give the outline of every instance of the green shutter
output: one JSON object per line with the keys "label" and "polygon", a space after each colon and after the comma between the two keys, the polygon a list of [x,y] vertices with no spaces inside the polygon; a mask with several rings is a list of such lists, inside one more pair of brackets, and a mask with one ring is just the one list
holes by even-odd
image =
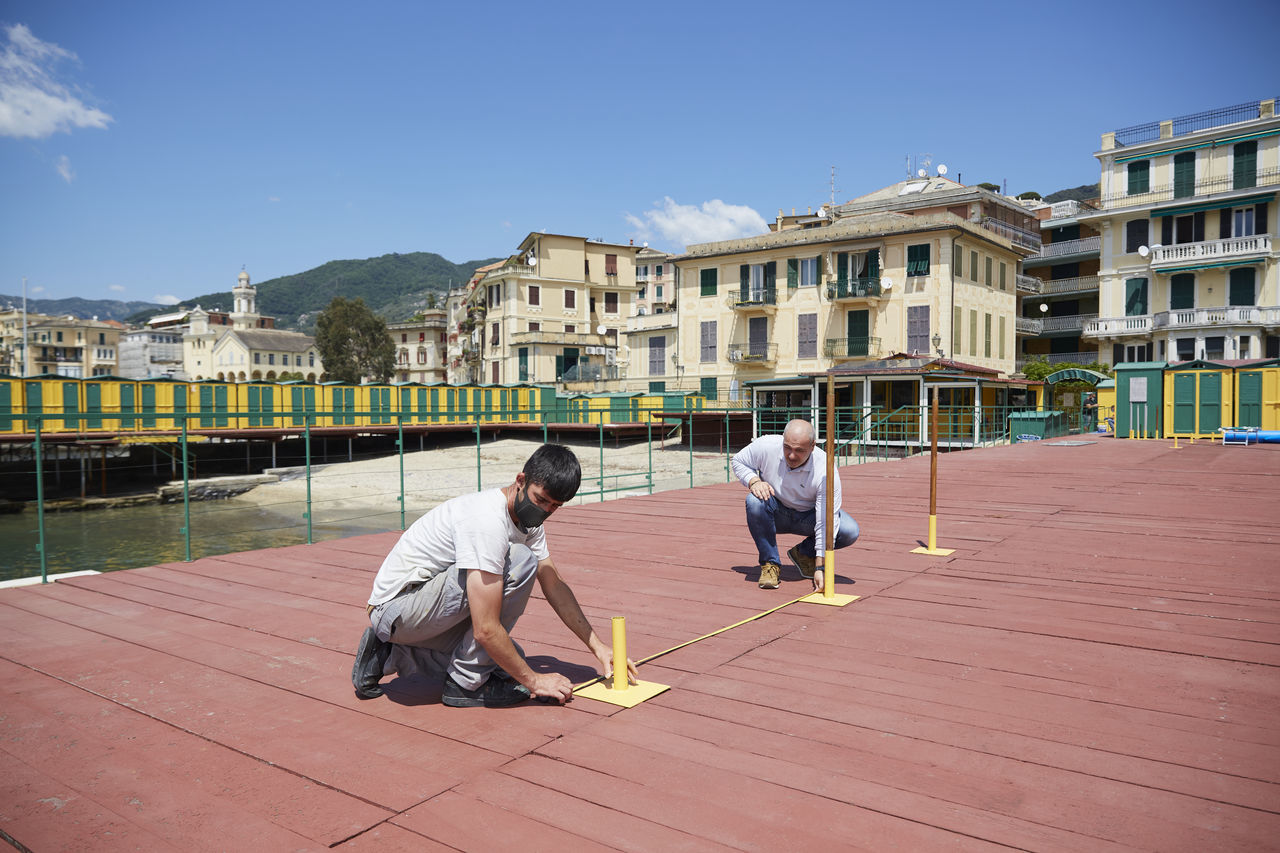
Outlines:
{"label": "green shutter", "polygon": [[1129,195],[1141,194],[1149,192],[1150,163],[1147,159],[1129,163],[1127,169]]}
{"label": "green shutter", "polygon": [[878,279],[880,275],[880,270],[879,249],[873,249],[868,252],[868,261],[867,274],[869,278]]}
{"label": "green shutter", "polygon": [[710,401],[716,400],[718,396],[717,377],[702,377],[700,380],[700,393]]}
{"label": "green shutter", "polygon": [[1126,280],[1126,316],[1139,316],[1147,314],[1147,278],[1134,278]]}
{"label": "green shutter", "polygon": [[743,263],[740,267],[740,299],[743,303],[749,301],[750,281],[750,266]]}
{"label": "green shutter", "polygon": [[700,270],[700,296],[715,296],[718,288],[717,269],[711,268]]}
{"label": "green shutter", "polygon": [[1229,306],[1255,306],[1255,270],[1251,268],[1238,268],[1230,270],[1229,285]]}
{"label": "green shutter", "polygon": [[1170,310],[1176,310],[1194,309],[1195,276],[1190,273],[1172,275],[1170,283]]}
{"label": "green shutter", "polygon": [[787,283],[789,290],[798,287],[799,271],[798,265],[799,260],[795,258],[789,258],[787,261]]}
{"label": "green shutter", "polygon": [[1256,187],[1257,141],[1248,141],[1236,144],[1233,148],[1233,189]]}
{"label": "green shutter", "polygon": [[836,262],[837,284],[843,293],[848,281],[847,261],[848,257],[848,253],[838,253],[836,256]]}
{"label": "green shutter", "polygon": [[1194,195],[1195,183],[1195,164],[1196,156],[1195,152],[1185,152],[1174,156],[1174,198],[1184,198]]}

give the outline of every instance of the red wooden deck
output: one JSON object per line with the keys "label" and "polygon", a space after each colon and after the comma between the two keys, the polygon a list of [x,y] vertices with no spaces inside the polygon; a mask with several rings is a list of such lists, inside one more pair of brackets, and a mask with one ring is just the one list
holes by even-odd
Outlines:
{"label": "red wooden deck", "polygon": [[[947,559],[909,554],[927,530],[928,458],[843,469],[846,503],[863,525],[863,540],[838,555],[837,569],[864,598],[844,609],[798,604],[642,666],[642,677],[673,689],[629,711],[580,698],[564,708],[533,704],[499,711],[445,709],[436,683],[392,681],[387,698],[360,702],[348,677],[373,572],[397,534],[384,534],[120,572],[0,593],[0,832],[31,850],[367,850],[808,849],[1259,850],[1280,848],[1280,655],[1277,496],[1280,447],[1102,441],[1082,447],[1046,442],[943,456],[940,468],[939,545],[958,549]],[[759,591],[738,486],[731,484],[563,509],[548,526],[552,549],[600,632],[613,614],[627,615],[632,657],[644,657],[797,597],[805,585],[788,565],[780,591]],[[544,604],[535,601],[516,631],[535,664],[584,680],[590,660]]]}

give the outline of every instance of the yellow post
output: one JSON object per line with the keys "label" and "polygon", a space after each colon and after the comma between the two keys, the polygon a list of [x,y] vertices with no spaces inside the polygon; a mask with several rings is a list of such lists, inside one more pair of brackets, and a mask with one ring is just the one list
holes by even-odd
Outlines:
{"label": "yellow post", "polygon": [[860,598],[856,596],[835,593],[835,569],[834,548],[835,526],[837,519],[834,506],[835,460],[835,433],[836,429],[835,412],[834,374],[827,372],[826,441],[826,472],[825,549],[823,571],[823,589],[801,599],[803,601],[833,606],[843,606]]}
{"label": "yellow post", "polygon": [[1178,436],[1175,433],[1174,440],[1173,449],[1180,449]]}
{"label": "yellow post", "polygon": [[937,465],[938,461],[937,442],[938,408],[938,389],[934,387],[931,410],[931,465],[929,518],[927,547],[911,549],[913,553],[941,556],[953,554],[955,549],[941,549],[937,547],[936,535],[937,527]]}
{"label": "yellow post", "polygon": [[612,620],[613,666],[613,680],[612,689],[621,691],[629,688],[628,677],[625,620],[624,616],[614,616]]}

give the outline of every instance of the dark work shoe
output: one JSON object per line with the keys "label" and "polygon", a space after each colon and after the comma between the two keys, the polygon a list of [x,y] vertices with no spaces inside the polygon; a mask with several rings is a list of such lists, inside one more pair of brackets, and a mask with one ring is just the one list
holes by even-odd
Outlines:
{"label": "dark work shoe", "polygon": [[371,626],[370,627],[365,629],[358,646],[352,671],[352,682],[357,696],[362,699],[371,699],[382,695],[383,691],[379,684],[385,664],[391,652],[392,644],[380,640]]}
{"label": "dark work shoe", "polygon": [[806,579],[812,580],[815,574],[816,558],[807,556],[800,552],[800,546],[796,545],[788,551],[788,555],[796,566],[802,576]]}
{"label": "dark work shoe", "polygon": [[529,699],[531,695],[529,689],[509,678],[490,677],[476,690],[468,690],[460,686],[451,676],[447,675],[443,686],[442,701],[448,707],[486,707],[491,708],[511,706]]}

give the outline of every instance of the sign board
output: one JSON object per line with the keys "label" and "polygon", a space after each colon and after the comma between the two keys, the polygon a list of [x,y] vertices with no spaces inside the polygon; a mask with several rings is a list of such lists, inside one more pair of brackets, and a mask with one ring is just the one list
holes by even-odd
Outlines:
{"label": "sign board", "polygon": [[1147,403],[1147,377],[1132,377],[1130,380],[1129,393],[1129,399],[1131,403]]}

